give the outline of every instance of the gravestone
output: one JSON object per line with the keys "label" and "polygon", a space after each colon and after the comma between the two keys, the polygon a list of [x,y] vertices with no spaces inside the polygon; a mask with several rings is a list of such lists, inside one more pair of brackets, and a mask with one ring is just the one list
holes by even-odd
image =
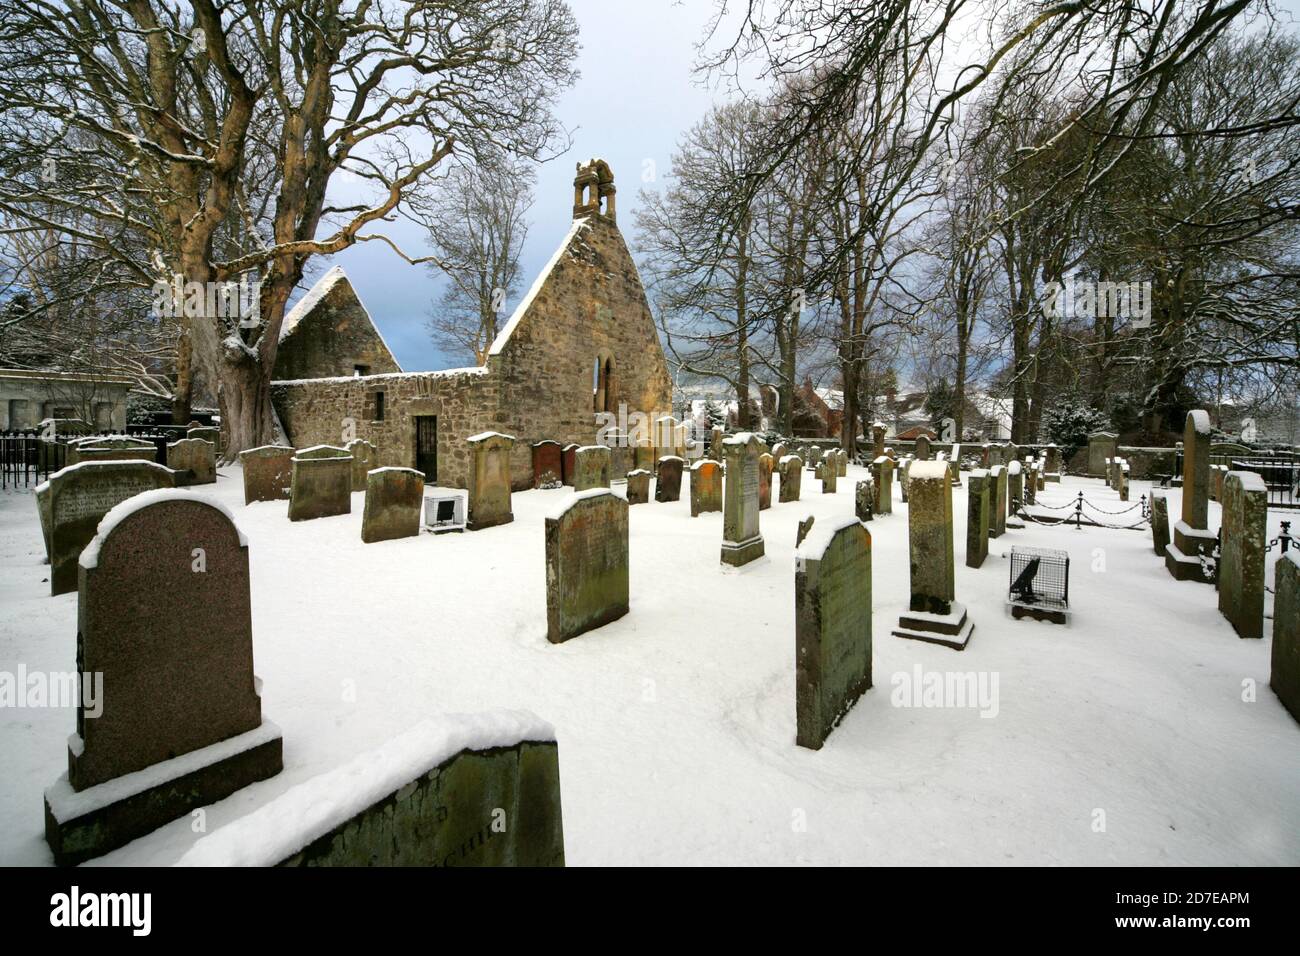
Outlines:
{"label": "gravestone", "polygon": [[654,442],[660,458],[672,456],[685,459],[684,453],[677,448],[680,435],[677,421],[672,415],[662,416],[654,421]]}
{"label": "gravestone", "polygon": [[243,477],[245,505],[256,501],[271,501],[288,499],[290,495],[294,450],[291,446],[268,445],[242,451],[239,456]]}
{"label": "gravestone", "polygon": [[864,522],[873,520],[876,496],[876,489],[874,479],[870,477],[866,479],[857,481],[855,488],[855,514],[858,520]]}
{"label": "gravestone", "polygon": [[570,443],[562,448],[562,483],[571,487],[574,483],[576,468],[576,453],[579,447],[577,444]]}
{"label": "gravestone", "polygon": [[759,510],[769,510],[771,505],[771,495],[772,473],[775,460],[771,454],[765,453],[759,455]]}
{"label": "gravestone", "polygon": [[858,520],[850,518],[826,523],[813,532],[797,547],[795,582],[796,620],[796,744],[816,751],[856,702],[872,685],[872,546],[870,533]]}
{"label": "gravestone", "polygon": [[674,456],[665,456],[659,459],[656,475],[655,498],[656,502],[674,502],[679,500],[684,462],[681,458]]}
{"label": "gravestone", "polygon": [[650,472],[643,469],[635,469],[626,474],[627,484],[626,499],[630,505],[649,502]]}
{"label": "gravestone", "polygon": [[321,445],[297,451],[292,459],[291,490],[288,517],[291,521],[308,520],[351,513],[352,468],[354,459],[346,449]]}
{"label": "gravestone", "polygon": [[73,440],[68,443],[65,458],[65,465],[77,464],[82,462],[142,460],[156,462],[157,456],[157,445],[152,441],[123,436],[92,436]]}
{"label": "gravestone", "polygon": [[815,523],[815,516],[810,514],[798,521],[796,529],[796,538],[795,545],[796,549],[800,546],[810,533]]}
{"label": "gravestone", "polygon": [[894,463],[892,459],[883,455],[876,458],[872,465],[873,476],[876,492],[874,511],[877,515],[892,514],[892,487]]}
{"label": "gravestone", "polygon": [[916,462],[911,468],[909,522],[910,595],[909,611],[900,616],[899,626],[892,632],[897,636],[939,644],[960,650],[965,649],[974,628],[963,605],[955,601],[954,582],[952,491],[945,464],[941,462]]}
{"label": "gravestone", "polygon": [[830,450],[825,453],[816,473],[816,477],[821,480],[823,493],[835,493],[837,487],[838,465],[835,452]]}
{"label": "gravestone", "polygon": [[1118,489],[1120,500],[1126,503],[1129,499],[1129,471],[1131,466],[1125,461],[1120,464],[1118,477],[1119,485]]}
{"label": "gravestone", "polygon": [[910,456],[903,459],[899,464],[899,478],[900,498],[902,503],[908,503],[908,478],[913,460]]}
{"label": "gravestone", "polygon": [[771,452],[774,462],[779,462],[782,457],[788,452],[785,444],[781,442],[778,442],[772,446]]}
{"label": "gravestone", "polygon": [[352,439],[345,444],[345,448],[353,458],[351,476],[351,490],[354,492],[367,490],[368,485],[368,473],[378,466],[377,450],[373,444],[363,439]]}
{"label": "gravestone", "polygon": [[215,445],[200,439],[184,439],[167,444],[167,467],[177,473],[176,478],[177,484],[196,485],[216,483],[215,452]]}
{"label": "gravestone", "polygon": [[690,470],[690,501],[692,518],[706,512],[722,511],[722,469],[719,463],[709,460],[702,460],[694,463]]}
{"label": "gravestone", "polygon": [[914,445],[915,459],[923,461],[930,460],[931,452],[929,437],[923,434],[916,438]]}
{"label": "gravestone", "polygon": [[1095,477],[1106,477],[1106,460],[1115,457],[1117,453],[1117,435],[1113,432],[1099,431],[1088,435],[1087,467],[1089,476]]}
{"label": "gravestone", "polygon": [[545,537],[548,641],[559,643],[620,618],[627,613],[629,598],[629,562],[628,503],[605,487],[576,492],[545,520]]}
{"label": "gravestone", "polygon": [[1006,505],[1009,516],[1014,515],[1024,500],[1024,483],[1021,463],[1013,459],[1006,467],[1008,488]]}
{"label": "gravestone", "polygon": [[724,429],[714,425],[710,430],[709,458],[719,462],[723,461],[724,451],[723,447],[724,435]]}
{"label": "gravestone", "polygon": [[885,455],[885,444],[886,426],[880,422],[875,422],[872,427],[873,445],[873,451],[872,456],[874,461]]}
{"label": "gravestone", "polygon": [[1228,473],[1228,466],[1224,465],[1211,465],[1212,477],[1212,500],[1222,503],[1224,495],[1224,482]]}
{"label": "gravestone", "polygon": [[991,447],[988,443],[981,446],[981,467],[988,470],[992,465],[992,456]]}
{"label": "gravestone", "polygon": [[737,568],[762,557],[765,552],[764,541],[759,528],[760,467],[759,460],[763,442],[754,433],[742,432],[722,440],[722,451],[726,460],[723,532],[721,551],[721,562]]}
{"label": "gravestone", "polygon": [[424,474],[416,469],[397,467],[384,467],[371,470],[367,476],[361,535],[364,544],[418,535],[423,504]]}
{"label": "gravestone", "polygon": [[282,768],[280,731],[263,718],[253,665],[247,543],[222,505],[184,491],[159,490],[118,505],[105,518],[99,533],[80,557],[77,662],[81,673],[102,675],[102,709],[97,716],[78,705],[76,732],[68,743],[68,772],[45,792],[46,838],[59,865],[75,864],[121,846],[197,808],[214,803],[250,783],[275,775]]}
{"label": "gravestone", "polygon": [[1207,529],[1209,468],[1208,449],[1211,428],[1208,413],[1198,409],[1187,412],[1183,445],[1182,516],[1173,529],[1173,541],[1166,550],[1166,567],[1176,579],[1211,583],[1202,570],[1200,556],[1212,552],[1218,537]]}
{"label": "gravestone", "polygon": [[610,444],[605,445],[609,453],[610,462],[609,471],[609,477],[611,481],[625,479],[628,472],[632,467],[632,449],[628,446],[626,436],[620,433],[610,435]]}
{"label": "gravestone", "polygon": [[1284,706],[1296,720],[1300,722],[1300,548],[1279,556],[1275,568],[1275,593],[1272,637],[1270,686]]}
{"label": "gravestone", "polygon": [[611,468],[611,452],[608,447],[600,445],[579,447],[575,457],[574,491],[581,491],[597,488],[610,488]]}
{"label": "gravestone", "polygon": [[951,482],[954,487],[961,487],[961,482],[960,472],[961,470],[961,456],[962,450],[960,444],[953,444],[948,460],[950,465],[950,478]]}
{"label": "gravestone", "polygon": [[1230,471],[1224,483],[1224,497],[1222,509],[1221,540],[1217,579],[1219,609],[1241,638],[1263,638],[1263,630],[1268,489],[1261,476],[1252,472]]}
{"label": "gravestone", "polygon": [[1154,549],[1156,554],[1163,558],[1170,542],[1167,499],[1164,494],[1158,494],[1153,491],[1151,498],[1151,525]]}
{"label": "gravestone", "polygon": [[653,472],[655,465],[655,454],[653,444],[646,438],[641,438],[634,450],[633,461],[634,469]]}
{"label": "gravestone", "polygon": [[843,449],[837,449],[835,453],[837,466],[837,477],[847,477],[847,470],[849,459],[848,453]]}
{"label": "gravestone", "polygon": [[191,439],[199,439],[208,441],[220,448],[220,428],[215,426],[198,426],[194,427],[189,427],[186,432],[186,438]]}
{"label": "gravestone", "polygon": [[110,510],[122,502],[144,492],[174,487],[174,472],[154,462],[138,460],[81,462],[58,471],[36,489],[37,505],[46,539],[52,597],[77,590],[77,561],[82,551],[93,539],[100,522]]}
{"label": "gravestone", "polygon": [[1006,466],[996,465],[990,470],[990,501],[992,508],[990,518],[990,536],[996,538],[1004,534],[1006,530],[1006,523],[1008,499],[1008,478]]}
{"label": "gravestone", "polygon": [[1059,447],[1053,443],[1047,445],[1046,456],[1046,473],[1045,477],[1047,482],[1059,483],[1061,476],[1061,460]]}
{"label": "gravestone", "polygon": [[992,477],[987,469],[978,469],[969,473],[967,482],[968,504],[966,551],[965,566],[973,568],[980,568],[987,557],[990,532],[990,521]]}
{"label": "gravestone", "polygon": [[1036,496],[1039,485],[1039,475],[1036,464],[1031,460],[1027,460],[1023,480],[1024,504],[1031,505],[1036,504]]}
{"label": "gravestone", "polygon": [[803,463],[799,455],[784,455],[778,462],[780,480],[778,497],[779,503],[784,503],[799,500]]}
{"label": "gravestone", "polygon": [[807,467],[815,472],[822,462],[823,456],[821,447],[814,444],[808,451],[808,456],[806,462]]}
{"label": "gravestone", "polygon": [[537,489],[562,487],[563,483],[563,451],[558,442],[551,440],[544,440],[532,444],[533,487]]}
{"label": "gravestone", "polygon": [[472,461],[469,479],[468,498],[469,513],[466,527],[471,531],[485,529],[513,521],[510,469],[510,455],[515,438],[496,432],[483,432],[467,439],[471,449]]}

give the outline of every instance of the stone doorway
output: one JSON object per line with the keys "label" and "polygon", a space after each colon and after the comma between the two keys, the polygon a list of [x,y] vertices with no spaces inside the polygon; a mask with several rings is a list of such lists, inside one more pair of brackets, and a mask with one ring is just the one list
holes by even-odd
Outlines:
{"label": "stone doorway", "polygon": [[416,469],[424,473],[427,484],[436,484],[437,478],[437,416],[425,415],[423,416],[414,416],[415,427]]}

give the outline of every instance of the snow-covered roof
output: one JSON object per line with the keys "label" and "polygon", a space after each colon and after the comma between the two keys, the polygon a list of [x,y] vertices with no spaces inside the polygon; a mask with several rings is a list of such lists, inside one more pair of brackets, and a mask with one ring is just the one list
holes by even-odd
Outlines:
{"label": "snow-covered roof", "polygon": [[[341,266],[336,265],[329,269],[302,297],[285,315],[280,329],[279,340],[282,343],[333,289],[341,281],[351,282]],[[393,351],[386,341],[380,330],[353,287],[355,301],[362,311],[394,363],[400,366]]]}

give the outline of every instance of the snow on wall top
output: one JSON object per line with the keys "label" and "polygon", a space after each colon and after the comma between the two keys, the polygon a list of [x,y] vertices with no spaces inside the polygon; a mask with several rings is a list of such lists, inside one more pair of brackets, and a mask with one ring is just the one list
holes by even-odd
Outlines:
{"label": "snow on wall top", "polygon": [[514,436],[506,435],[502,433],[494,431],[485,431],[465,439],[469,442],[478,442],[486,440],[493,437],[500,437],[508,439],[513,442],[515,440]]}
{"label": "snow on wall top", "polygon": [[847,517],[832,521],[817,521],[795,552],[796,562],[801,563],[806,560],[820,561],[836,533],[849,526],[862,524],[856,517]]}
{"label": "snow on wall top", "polygon": [[527,312],[561,258],[569,248],[572,241],[580,231],[591,227],[589,219],[585,217],[573,221],[567,233],[545,266],[539,273],[531,287],[494,340],[489,350],[489,355],[497,355],[502,352],[519,323]]}
{"label": "snow on wall top", "polygon": [[581,501],[607,495],[612,497],[616,497],[610,489],[605,487],[596,487],[572,493],[563,500],[550,512],[546,516],[547,520],[559,520],[572,508]]}
{"label": "snow on wall top", "polygon": [[80,566],[88,570],[96,568],[102,543],[122,521],[139,511],[159,502],[176,500],[200,503],[218,510],[230,521],[238,536],[240,546],[246,548],[248,541],[229,508],[219,500],[206,496],[196,495],[184,489],[165,488],[140,493],[129,498],[110,509],[98,525],[95,536],[82,552],[79,559]]}
{"label": "snow on wall top", "polygon": [[500,710],[473,714],[450,714],[423,721],[377,748],[341,766],[299,784],[245,816],[198,840],[176,865],[181,866],[270,866],[285,859],[462,751],[514,746],[524,741],[555,741],[554,726],[524,710]]}

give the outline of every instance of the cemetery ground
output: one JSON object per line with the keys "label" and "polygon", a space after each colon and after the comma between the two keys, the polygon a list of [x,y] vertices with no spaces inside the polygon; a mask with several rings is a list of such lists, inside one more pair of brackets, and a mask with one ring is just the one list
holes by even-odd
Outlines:
{"label": "cemetery ground", "polygon": [[[964,567],[966,490],[953,489],[956,594],[976,625],[965,652],[890,635],[908,599],[907,510],[894,486],[894,513],[872,520],[874,684],[817,752],[795,746],[794,550],[797,521],[812,513],[819,523],[853,515],[855,483],[868,471],[852,465],[832,495],[805,474],[801,502],[777,503],[760,515],[767,556],[739,570],[719,564],[722,512],[690,516],[689,496],[630,508],[630,613],[559,646],[547,642],[543,523],[570,488],[515,493],[513,522],[482,531],[361,543],[362,493],[353,493],[352,514],[290,523],[285,500],[244,505],[239,468],[222,467],[217,483],[193,491],[225,502],[248,538],[252,572],[254,656],[264,715],[284,730],[284,771],[206,809],[209,834],[298,784],[341,765],[437,713],[525,707],[555,725],[559,742],[566,859],[569,864],[999,864],[1294,865],[1300,862],[1300,728],[1268,688],[1270,639],[1240,640],[1218,610],[1213,586],[1173,580],[1153,551],[1150,531],[1034,526],[993,539],[983,568]],[[0,494],[0,671],[67,672],[75,668],[77,594],[50,595],[35,501],[29,491]],[[53,859],[43,837],[42,792],[65,769],[74,708],[0,708],[0,864],[49,866]],[[1015,544],[1066,549],[1071,557],[1070,624],[1012,620],[1005,608],[1009,550]],[[897,675],[911,679],[923,672],[974,672],[998,680],[992,707],[895,706]],[[188,816],[94,862],[109,865],[171,864],[201,837]],[[1064,504],[1081,489],[1101,508],[1123,507],[1102,481],[1067,477],[1039,494],[1039,503]],[[1274,537],[1285,514],[1272,511],[1267,534]],[[1179,514],[1179,491],[1168,491],[1170,516]],[[1133,482],[1132,502],[1151,489]]]}

